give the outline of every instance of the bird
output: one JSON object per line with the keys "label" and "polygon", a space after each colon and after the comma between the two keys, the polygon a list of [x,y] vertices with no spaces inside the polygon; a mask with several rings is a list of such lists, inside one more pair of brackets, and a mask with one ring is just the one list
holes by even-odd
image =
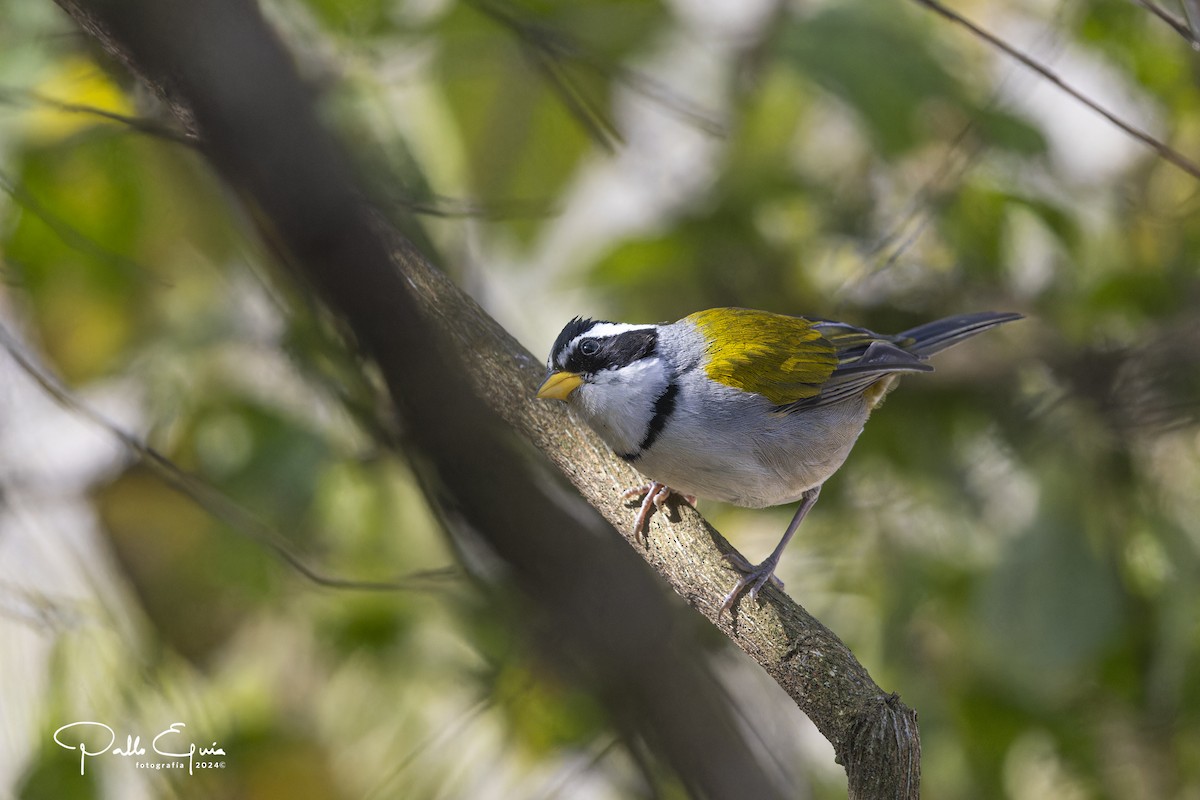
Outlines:
{"label": "bird", "polygon": [[786,546],[816,502],[824,483],[843,465],[869,417],[904,374],[932,371],[927,358],[991,328],[1023,317],[1013,312],[976,312],[940,319],[889,336],[843,322],[734,307],[701,310],[672,323],[634,324],[575,317],[566,324],[553,344],[536,398],[565,402],[622,458],[650,480],[623,493],[626,499],[642,498],[634,524],[635,538],[645,545],[649,516],[675,493],[693,505],[699,497],[758,509],[800,501],[778,545],[761,563],[753,564],[735,551],[725,557],[741,575],[722,601],[718,621],[747,591],[752,602],[768,582],[783,588],[775,572]]}

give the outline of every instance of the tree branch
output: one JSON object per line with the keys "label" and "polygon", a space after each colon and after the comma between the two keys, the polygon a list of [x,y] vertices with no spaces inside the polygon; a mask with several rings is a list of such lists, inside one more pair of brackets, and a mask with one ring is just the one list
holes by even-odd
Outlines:
{"label": "tree branch", "polygon": [[1180,20],[1158,5],[1150,0],[1132,0],[1132,2],[1146,10],[1166,24],[1187,41],[1193,49],[1200,49],[1200,41],[1186,23]]}
{"label": "tree branch", "polygon": [[212,518],[228,526],[230,530],[257,544],[274,555],[303,578],[324,588],[377,592],[429,590],[447,586],[449,581],[461,580],[463,574],[456,566],[416,571],[392,580],[367,580],[331,575],[311,565],[291,545],[286,538],[253,513],[216,488],[181,467],[158,450],[78,398],[30,354],[28,348],[0,321],[0,347],[11,357],[15,364],[53,400],[65,409],[109,433],[166,485],[186,497]]}
{"label": "tree branch", "polygon": [[1072,86],[1047,67],[995,35],[954,11],[936,0],[913,0],[942,17],[967,29],[971,34],[1016,60],[1056,86],[1061,90],[1101,116],[1130,136],[1148,146],[1162,158],[1195,178],[1200,179],[1200,166],[1164,142],[1124,120]]}
{"label": "tree branch", "polygon": [[[833,744],[855,800],[919,797],[920,745],[915,713],[877,686],[842,641],[783,593],[768,586],[757,605],[743,601],[732,619],[716,620],[720,600],[735,577],[722,557],[733,548],[690,507],[681,507],[674,525],[654,516],[646,550],[631,537],[632,511],[619,500],[619,490],[641,480],[592,434],[560,408],[533,400],[543,366],[363,202],[338,143],[321,127],[289,60],[253,6],[234,0],[55,0],[156,91],[190,132],[200,133],[200,149],[249,203],[286,264],[342,318],[359,345],[379,364],[409,442],[426,465],[427,491],[455,530],[478,534],[511,568],[514,580],[541,611],[556,619],[567,661],[609,691],[610,708],[623,710],[698,796],[776,797],[718,702],[700,656],[645,573],[629,567],[630,549],[617,543],[611,529],[555,492],[492,419],[495,413],[533,442],[674,589],[768,671]],[[475,391],[467,390],[454,365],[460,363]]]}
{"label": "tree branch", "polygon": [[[839,638],[791,598],[770,584],[760,593],[758,605],[743,600],[732,615],[717,619],[723,597],[736,577],[724,556],[735,548],[690,505],[674,505],[672,521],[653,514],[645,548],[632,531],[634,512],[619,498],[622,490],[645,480],[617,456],[583,423],[573,418],[564,408],[535,400],[532,396],[544,373],[542,362],[522,347],[505,330],[439,272],[422,262],[410,271],[418,293],[463,354],[471,354],[467,363],[475,386],[501,416],[542,450],[589,502],[691,606],[703,614],[771,675],[831,742],[850,779],[850,798],[919,798],[920,744],[916,713],[902,704],[897,695],[882,690]],[[511,364],[510,370],[495,370],[498,364]]]}

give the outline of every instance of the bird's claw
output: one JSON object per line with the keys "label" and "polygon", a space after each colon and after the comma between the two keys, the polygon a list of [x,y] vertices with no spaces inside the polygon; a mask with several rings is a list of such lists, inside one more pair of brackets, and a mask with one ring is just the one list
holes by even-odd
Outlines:
{"label": "bird's claw", "polygon": [[773,573],[777,564],[769,559],[758,565],[753,565],[737,552],[730,552],[723,556],[734,568],[743,573],[730,591],[724,598],[718,614],[718,622],[725,613],[730,612],[733,606],[741,595],[748,593],[751,601],[756,600],[760,591],[769,583],[781,590],[785,587],[782,580]]}
{"label": "bird's claw", "polygon": [[[642,498],[639,510],[634,522],[634,535],[644,547],[647,543],[649,517],[653,508],[664,512],[664,505],[669,498],[671,494],[679,494],[664,484],[653,480],[649,484],[631,488],[622,493],[622,499],[627,500]],[[696,497],[689,495],[679,495],[692,505],[696,502]]]}

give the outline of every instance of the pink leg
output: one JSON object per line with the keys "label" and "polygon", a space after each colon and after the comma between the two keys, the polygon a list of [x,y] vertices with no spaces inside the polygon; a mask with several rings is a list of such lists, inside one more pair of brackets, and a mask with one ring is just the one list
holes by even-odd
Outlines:
{"label": "pink leg", "polygon": [[[648,523],[652,509],[658,509],[661,513],[665,503],[673,493],[679,494],[664,484],[656,481],[643,486],[630,488],[622,494],[622,498],[628,500],[644,496],[641,502],[634,526],[634,534],[645,547],[647,543]],[[681,495],[689,504],[694,504],[696,500],[695,496]]]}
{"label": "pink leg", "polygon": [[738,553],[727,554],[726,559],[743,574],[723,600],[718,616],[718,621],[726,612],[730,611],[740,596],[747,591],[751,600],[755,600],[760,590],[769,582],[782,589],[783,584],[774,574],[784,549],[805,517],[817,500],[821,489],[819,485],[804,493],[797,511],[779,543],[768,557],[759,565],[751,565]]}

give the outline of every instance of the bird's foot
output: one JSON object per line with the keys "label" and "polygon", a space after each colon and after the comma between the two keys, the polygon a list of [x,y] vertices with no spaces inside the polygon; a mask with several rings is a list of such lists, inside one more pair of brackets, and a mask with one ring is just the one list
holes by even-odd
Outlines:
{"label": "bird's foot", "polygon": [[770,583],[782,590],[785,584],[774,573],[779,559],[769,558],[756,566],[751,564],[736,551],[725,554],[724,558],[736,569],[743,573],[730,591],[724,598],[718,614],[718,622],[725,613],[730,611],[741,595],[748,592],[750,599],[754,601],[765,584]]}
{"label": "bird's foot", "polygon": [[637,516],[634,525],[634,535],[643,545],[647,545],[648,523],[652,509],[656,508],[661,512],[671,494],[676,494],[682,497],[690,504],[694,504],[697,499],[693,496],[680,494],[664,484],[653,480],[649,484],[631,488],[622,493],[622,499],[627,500],[642,498]]}

